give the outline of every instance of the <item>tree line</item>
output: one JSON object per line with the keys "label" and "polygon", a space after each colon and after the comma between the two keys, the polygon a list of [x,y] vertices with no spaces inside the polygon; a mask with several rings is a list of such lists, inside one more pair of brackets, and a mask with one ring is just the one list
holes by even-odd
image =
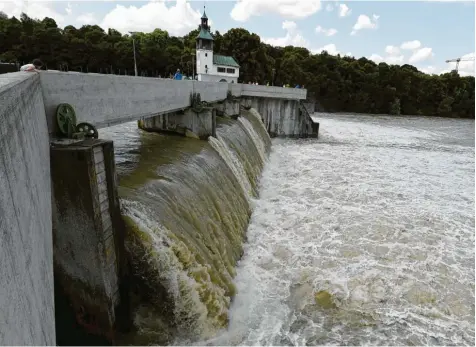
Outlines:
{"label": "tree line", "polygon": [[[299,47],[276,47],[263,43],[259,36],[242,28],[234,28],[223,34],[218,31],[214,32],[214,53],[233,56],[241,66],[239,83],[255,82],[273,85],[306,85],[309,101],[317,102],[319,110],[331,112],[356,112],[360,113],[416,115],[474,118],[475,96],[474,76],[462,77],[455,72],[438,75],[428,75],[409,65],[389,65],[384,62],[378,64],[363,57],[358,59],[346,56],[334,56],[327,53],[313,54],[307,49]],[[61,30],[53,19],[34,20],[23,13],[19,18],[8,16],[0,12],[0,61],[21,64],[30,62],[35,58],[40,58],[48,69],[134,75],[133,38],[129,35],[124,35],[113,29],[104,30],[96,25],[86,25],[79,28],[68,26]],[[179,68],[187,75],[192,75],[195,58],[195,39],[198,34],[197,29],[182,37],[170,36],[167,31],[157,29],[150,33],[134,33],[139,75],[153,77],[168,77]]]}

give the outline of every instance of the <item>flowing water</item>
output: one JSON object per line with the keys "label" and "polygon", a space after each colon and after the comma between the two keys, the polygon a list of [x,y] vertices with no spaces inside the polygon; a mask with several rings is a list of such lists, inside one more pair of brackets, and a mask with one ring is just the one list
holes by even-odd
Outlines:
{"label": "flowing water", "polygon": [[[167,295],[175,295],[174,316],[188,323],[172,327],[152,313],[162,300],[138,310],[135,323],[148,332],[176,329],[167,343],[199,342],[208,345],[369,345],[474,345],[474,121],[442,119],[319,114],[320,139],[297,140],[274,139],[270,156],[266,163],[268,140],[254,117],[246,116],[242,121],[221,121],[218,139],[210,139],[208,143],[190,145],[192,140],[144,133],[134,129],[108,130],[115,143],[124,212],[143,232],[152,248],[134,250],[146,258],[159,279],[149,285],[167,285]],[[165,148],[151,155],[161,138]],[[180,239],[180,250],[174,252],[175,239]],[[245,237],[245,229],[252,206],[253,212]],[[263,178],[257,180],[264,162]],[[234,294],[231,306],[227,295]],[[189,230],[199,230],[200,238]],[[235,270],[232,264],[241,257]],[[211,281],[210,274],[220,278]]]}
{"label": "flowing water", "polygon": [[177,338],[190,340],[211,337],[228,324],[228,309],[232,298],[236,291],[233,281],[236,263],[242,256],[247,227],[251,213],[251,200],[258,195],[258,182],[271,142],[256,112],[249,111],[237,120],[227,119],[218,119],[217,138],[211,138],[207,141],[176,136],[169,136],[143,132],[137,129],[135,122],[101,131],[101,136],[115,141],[122,213],[127,226],[127,240],[126,247],[132,256],[134,321],[137,331],[124,338],[123,344],[162,344],[171,343]]}
{"label": "flowing water", "polygon": [[277,345],[362,345],[474,345],[474,121],[441,119],[377,117],[333,115],[320,114],[318,118],[321,131],[319,140],[274,140],[270,160],[263,173],[260,191],[248,230],[248,240],[236,277],[237,294],[231,309],[229,329],[206,343],[213,344]]}

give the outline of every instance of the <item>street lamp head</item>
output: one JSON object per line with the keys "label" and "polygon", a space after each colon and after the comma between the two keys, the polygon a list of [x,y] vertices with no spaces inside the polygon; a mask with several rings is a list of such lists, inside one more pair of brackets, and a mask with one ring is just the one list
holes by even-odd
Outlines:
{"label": "street lamp head", "polygon": [[133,31],[129,31],[129,34],[134,35],[138,33],[139,32]]}

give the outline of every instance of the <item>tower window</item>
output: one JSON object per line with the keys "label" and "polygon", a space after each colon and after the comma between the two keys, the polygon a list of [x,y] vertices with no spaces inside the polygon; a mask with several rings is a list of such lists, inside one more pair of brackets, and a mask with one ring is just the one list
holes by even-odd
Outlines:
{"label": "tower window", "polygon": [[207,64],[206,66],[205,64],[205,68],[208,68]]}
{"label": "tower window", "polygon": [[205,55],[206,58],[208,56],[206,52]]}

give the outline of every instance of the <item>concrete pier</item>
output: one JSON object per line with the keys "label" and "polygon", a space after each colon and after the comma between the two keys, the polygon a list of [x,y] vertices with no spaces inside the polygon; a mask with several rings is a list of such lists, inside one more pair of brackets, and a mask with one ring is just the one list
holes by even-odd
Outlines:
{"label": "concrete pier", "polygon": [[319,124],[314,122],[307,112],[301,110],[299,100],[282,99],[274,98],[252,97],[242,98],[242,105],[247,108],[252,107],[258,111],[267,130],[271,137],[293,137],[297,138],[306,137],[317,137]]}
{"label": "concrete pier", "polygon": [[125,297],[121,298],[120,285],[125,283],[124,258],[124,236],[122,230],[118,198],[116,190],[116,180],[113,145],[111,141],[93,140],[87,140],[69,144],[53,143],[51,149],[51,171],[53,186],[53,231],[55,276],[73,308],[78,323],[91,334],[103,335],[113,342],[117,319],[117,310],[120,309],[121,300],[128,301]]}

